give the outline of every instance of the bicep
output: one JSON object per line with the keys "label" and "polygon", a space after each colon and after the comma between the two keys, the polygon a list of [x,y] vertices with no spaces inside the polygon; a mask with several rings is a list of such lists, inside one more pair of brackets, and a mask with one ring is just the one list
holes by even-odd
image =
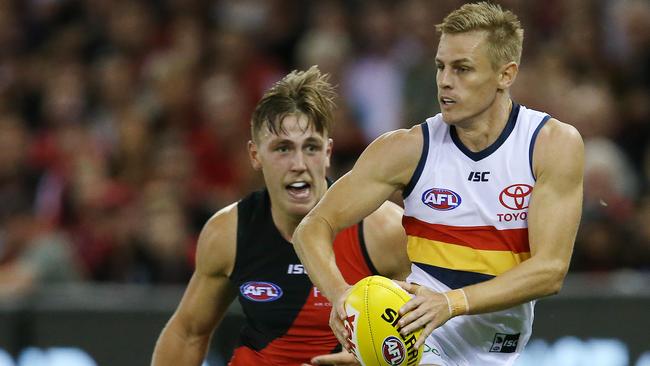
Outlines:
{"label": "bicep", "polygon": [[363,171],[352,171],[349,172],[337,181],[328,191],[325,195],[324,199],[320,201],[315,212],[329,223],[336,232],[343,228],[351,226],[360,221],[379,207],[395,189],[390,185],[367,176]]}
{"label": "bicep", "polygon": [[538,179],[534,188],[529,209],[529,237],[532,256],[538,255],[550,260],[562,261],[563,266],[568,267],[581,214],[582,205],[583,159],[583,148],[582,141],[575,131],[569,127],[560,132],[553,131],[545,137],[546,141],[541,150],[535,153],[536,165]]}
{"label": "bicep", "polygon": [[174,317],[182,328],[190,335],[195,336],[209,335],[221,320],[234,299],[236,294],[228,277],[219,275],[211,275],[195,272],[190,281]]}
{"label": "bicep", "polygon": [[389,133],[372,142],[358,159],[351,171],[346,174],[332,186],[312,212],[326,220],[332,227],[336,231],[356,223],[376,210],[395,192],[403,189],[410,179],[420,157],[422,146],[422,139],[420,127],[408,131],[402,130]]}
{"label": "bicep", "polygon": [[233,268],[236,246],[237,206],[233,204],[223,209],[212,217],[205,225],[199,237],[196,258],[196,269],[189,283],[174,317],[178,321],[185,331],[193,335],[205,335],[211,332],[221,320],[237,294],[230,281],[229,276]]}

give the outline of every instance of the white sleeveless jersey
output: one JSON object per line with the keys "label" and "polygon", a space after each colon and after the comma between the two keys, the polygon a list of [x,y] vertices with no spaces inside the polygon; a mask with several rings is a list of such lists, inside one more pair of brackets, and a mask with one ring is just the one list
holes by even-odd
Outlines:
{"label": "white sleeveless jersey", "polygon": [[[454,128],[444,123],[441,113],[429,119],[421,125],[424,139],[422,157],[410,182],[405,189],[403,225],[408,236],[408,254],[412,264],[412,272],[408,280],[441,292],[483,282],[503,273],[530,257],[527,222],[528,204],[535,180],[532,168],[532,156],[537,134],[550,117],[546,114],[514,104],[504,130],[495,142],[483,151],[475,153],[467,149],[459,139]],[[449,365],[511,365],[530,337],[532,326],[534,301],[500,312],[455,317],[432,333],[433,343],[442,348],[442,359]]]}

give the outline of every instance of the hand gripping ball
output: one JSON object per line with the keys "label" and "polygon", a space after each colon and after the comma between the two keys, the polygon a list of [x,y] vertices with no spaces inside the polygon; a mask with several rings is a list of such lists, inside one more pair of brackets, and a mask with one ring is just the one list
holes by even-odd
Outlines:
{"label": "hand gripping ball", "polygon": [[411,297],[407,292],[390,279],[380,276],[370,276],[361,280],[354,285],[345,301],[345,309],[348,317],[344,322],[351,336],[347,341],[350,348],[359,362],[364,366],[414,366],[418,364],[422,356],[422,347],[416,349],[415,344],[421,333],[421,330],[403,336],[398,332],[399,310]]}

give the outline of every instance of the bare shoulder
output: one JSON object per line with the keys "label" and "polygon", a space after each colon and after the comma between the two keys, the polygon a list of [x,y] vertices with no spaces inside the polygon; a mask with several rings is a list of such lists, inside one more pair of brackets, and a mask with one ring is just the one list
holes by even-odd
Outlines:
{"label": "bare shoulder", "polygon": [[391,131],[385,133],[378,137],[375,142],[380,143],[389,144],[416,143],[419,141],[420,145],[422,142],[422,126],[418,124],[407,129],[398,129]]}
{"label": "bare shoulder", "polygon": [[584,163],[584,144],[581,135],[574,126],[560,121],[552,117],[540,131],[535,146],[533,160],[533,168],[537,177],[541,177],[546,173],[556,173],[563,174],[570,173],[582,175],[582,171]]}
{"label": "bare shoulder", "polygon": [[409,129],[400,129],[385,133],[372,142],[363,153],[354,168],[368,169],[388,182],[398,185],[403,185],[407,184],[420,159],[424,143],[423,140],[422,128],[419,124]]}
{"label": "bare shoulder", "polygon": [[423,139],[422,128],[419,124],[408,129],[400,129],[388,132],[377,138],[369,147],[382,150],[383,153],[393,154],[400,157],[414,157],[419,158],[423,145]]}
{"label": "bare shoulder", "polygon": [[199,236],[197,253],[196,258],[196,271],[204,274],[212,276],[222,275],[229,276],[233,269],[236,252],[237,226],[237,203],[234,203],[220,210],[209,219],[204,226]]}
{"label": "bare shoulder", "polygon": [[564,144],[568,143],[573,144],[582,144],[582,139],[580,134],[574,126],[560,121],[554,118],[550,118],[543,128],[541,129],[538,138],[538,142],[542,139],[549,139],[547,143],[551,143],[555,142],[559,144]]}

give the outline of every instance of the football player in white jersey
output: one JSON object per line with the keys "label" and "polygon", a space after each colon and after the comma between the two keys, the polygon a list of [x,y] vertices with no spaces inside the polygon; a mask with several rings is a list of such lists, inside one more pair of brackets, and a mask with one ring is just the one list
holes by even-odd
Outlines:
{"label": "football player in white jersey", "polygon": [[[405,222],[408,214],[408,199],[421,200],[432,209],[429,224],[435,226],[445,210],[451,213],[456,206],[470,205],[481,193],[479,187],[461,201],[461,193],[433,187],[416,198],[407,197],[425,169],[432,176],[453,176],[467,188],[467,181],[482,182],[488,187],[500,178],[481,171],[466,173],[446,168],[453,165],[427,155],[427,149],[453,151],[454,145],[440,146],[453,140],[460,160],[470,156],[475,161],[459,162],[455,166],[481,164],[486,156],[493,157],[517,136],[522,141],[527,138],[526,149],[494,163],[490,166],[515,167],[515,176],[528,175],[532,183],[514,185],[516,189],[503,188],[501,206],[513,209],[512,213],[490,213],[490,220],[521,220],[519,230],[525,230],[523,250],[513,250],[510,265],[490,264],[493,252],[485,249],[480,241],[460,250],[439,241],[428,242],[456,252],[440,272],[451,272],[470,267],[476,253],[494,272],[473,273],[478,280],[445,284],[430,273],[432,281],[400,284],[415,296],[399,311],[403,315],[399,324],[405,334],[422,327],[423,335],[416,346],[426,343],[423,365],[512,365],[529,337],[534,300],[560,291],[568,269],[581,213],[584,152],[582,138],[574,127],[547,116],[539,119],[534,129],[520,125],[542,114],[517,105],[511,99],[509,91],[517,76],[523,41],[523,30],[516,16],[497,5],[483,2],[465,5],[449,14],[437,28],[441,35],[436,57],[438,96],[441,114],[407,130],[398,130],[384,134],[369,145],[350,172],[334,184],[318,204],[302,221],[292,237],[295,247],[312,280],[334,304],[329,323],[343,345],[348,334],[342,322],[346,316],[343,303],[350,286],[343,279],[335,264],[331,242],[336,232],[368,215],[396,192],[405,193]],[[504,313],[517,307],[526,308],[525,316],[529,319],[526,339],[507,338],[520,335],[494,332],[489,340],[469,337],[478,317]],[[458,335],[458,344],[440,345],[435,336],[446,332]],[[429,131],[445,131],[450,131],[437,146]],[[454,226],[465,226],[463,234],[472,237],[472,226],[461,222]],[[458,266],[453,260],[473,250]],[[414,262],[411,280],[418,277],[419,268]],[[417,256],[419,252],[412,251],[409,237],[409,257]],[[446,195],[430,200],[430,193]],[[519,132],[510,133],[516,124]],[[437,171],[438,165],[444,165],[445,169]]]}

